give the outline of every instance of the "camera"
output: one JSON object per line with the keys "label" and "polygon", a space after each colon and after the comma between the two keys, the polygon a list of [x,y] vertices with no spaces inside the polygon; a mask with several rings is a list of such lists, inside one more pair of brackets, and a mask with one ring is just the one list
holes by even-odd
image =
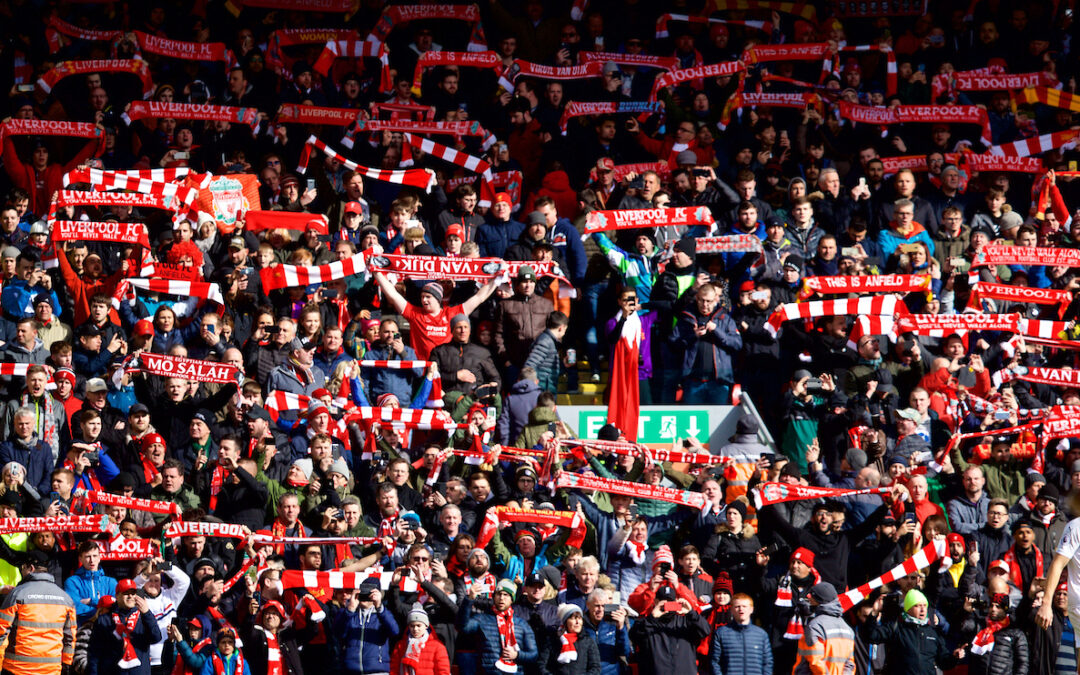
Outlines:
{"label": "camera", "polygon": [[95,450],[96,451],[88,451],[84,454],[91,465],[98,465],[100,462],[100,452]]}
{"label": "camera", "polygon": [[360,601],[372,601],[372,589],[364,589],[359,591],[358,597]]}
{"label": "camera", "polygon": [[710,172],[705,169],[693,169],[691,174],[695,177],[700,177],[707,178],[710,176]]}
{"label": "camera", "polygon": [[322,297],[325,299],[332,299],[337,298],[339,292],[335,289],[322,289]]}
{"label": "camera", "polygon": [[806,380],[805,387],[807,394],[819,396],[824,394],[825,390],[821,379],[816,377],[811,377]]}
{"label": "camera", "polygon": [[640,190],[644,189],[644,181],[643,177],[637,176],[627,184],[627,189],[635,189]]}
{"label": "camera", "polygon": [[666,575],[668,572],[672,571],[672,563],[663,562],[665,563],[660,563],[659,568],[659,574],[662,576]]}

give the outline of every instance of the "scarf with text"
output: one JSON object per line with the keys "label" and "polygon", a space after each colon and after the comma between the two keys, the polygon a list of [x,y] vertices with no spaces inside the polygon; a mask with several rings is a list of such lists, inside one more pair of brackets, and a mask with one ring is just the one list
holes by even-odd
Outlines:
{"label": "scarf with text", "polygon": [[129,539],[120,536],[117,540],[104,543],[101,553],[101,560],[109,562],[133,561],[156,557],[161,554],[160,547],[157,540],[149,539]]}
{"label": "scarf with text", "polygon": [[517,509],[505,506],[499,506],[487,511],[480,531],[477,537],[476,548],[485,548],[498,530],[502,522],[527,523],[543,526],[555,526],[568,528],[571,532],[566,542],[566,546],[580,547],[586,535],[586,523],[581,514],[573,511],[554,511],[539,509]]}
{"label": "scarf with text", "polygon": [[221,61],[231,65],[236,63],[235,57],[225,44],[220,42],[210,42],[206,43],[181,41],[164,38],[136,30],[134,32],[141,51],[161,56],[192,61]]}
{"label": "scarf with text", "polygon": [[45,36],[49,45],[50,53],[54,54],[60,50],[64,45],[60,35],[87,41],[112,42],[123,35],[122,31],[114,30],[98,30],[82,28],[65,21],[56,16],[50,16],[46,22]]}
{"label": "scarf with text", "polygon": [[178,120],[195,121],[217,121],[248,125],[254,133],[259,125],[257,108],[244,108],[218,105],[148,101],[133,101],[122,116],[126,124],[145,119],[173,118]]}
{"label": "scarf with text", "polygon": [[104,142],[105,136],[103,129],[92,123],[55,120],[21,119],[9,119],[0,125],[0,142],[7,136],[25,135],[42,136],[56,136],[73,137],[98,140],[98,146],[95,152],[96,157],[104,151]]}
{"label": "scarf with text", "polygon": [[937,560],[947,555],[947,543],[943,539],[930,542],[912,556],[882,575],[844,593],[840,594],[839,599],[841,607],[845,612],[865,599],[876,589],[888,584],[892,584],[901,578],[927,568]]}
{"label": "scarf with text", "polygon": [[592,211],[586,216],[585,231],[586,235],[602,231],[611,231],[644,228],[653,228],[678,225],[695,226],[710,226],[715,222],[708,207],[702,206],[684,207],[620,210]]}
{"label": "scarf with text", "polygon": [[762,242],[755,234],[744,234],[732,235],[728,235],[696,238],[696,250],[697,254],[734,253],[762,253]]}
{"label": "scarf with text", "polygon": [[422,92],[422,78],[424,69],[433,67],[451,65],[459,67],[472,67],[497,70],[502,68],[502,59],[495,51],[471,51],[461,52],[439,51],[428,51],[421,54],[417,60],[412,86],[412,91],[416,96],[420,96]]}
{"label": "scarf with text", "polygon": [[656,100],[661,89],[688,81],[706,78],[728,77],[745,71],[745,65],[739,60],[719,63],[702,65],[663,73],[656,78],[649,100]]}
{"label": "scarf with text", "polygon": [[745,50],[740,58],[748,67],[761,63],[780,61],[817,61],[825,59],[832,51],[832,46],[828,43],[793,43],[789,44],[773,44],[755,45]]}
{"label": "scarf with text", "polygon": [[719,465],[727,463],[731,457],[706,453],[696,453],[683,450],[659,448],[655,449],[643,444],[615,441],[607,441],[588,439],[561,439],[557,442],[564,447],[583,447],[621,455],[639,456],[650,461],[659,462],[688,463],[694,465]]}
{"label": "scarf with text", "polygon": [[220,537],[239,539],[246,539],[248,535],[245,526],[233,523],[221,523],[189,521],[169,523],[166,527],[164,533],[164,538],[173,538],[191,536]]}
{"label": "scarf with text", "polygon": [[383,43],[394,28],[415,20],[439,20],[452,19],[466,22],[473,26],[467,47],[468,51],[483,51],[487,49],[487,42],[482,26],[480,9],[476,4],[462,5],[434,4],[430,5],[395,5],[386,7],[371,33],[369,39]]}
{"label": "scarf with text", "polygon": [[290,103],[286,103],[281,105],[275,118],[277,124],[293,123],[345,127],[354,123],[360,111],[352,108],[334,108]]}
{"label": "scarf with text", "polygon": [[1064,248],[1057,248],[1027,247],[1003,245],[987,245],[975,256],[971,267],[984,266],[1013,265],[1022,265],[1080,267],[1080,249]]}
{"label": "scarf with text", "polygon": [[663,14],[657,19],[655,31],[656,40],[669,37],[668,23],[673,22],[684,22],[689,23],[693,26],[701,26],[715,24],[741,26],[749,27],[770,34],[774,28],[771,21],[753,20],[736,20],[722,19],[711,17],[680,14]]}
{"label": "scarf with text", "polygon": [[760,484],[750,491],[750,496],[756,510],[769,505],[811,499],[835,499],[863,495],[884,495],[889,493],[889,489],[880,487],[857,489],[832,488],[813,486],[806,486],[797,484],[791,485],[774,482],[766,482]]}
{"label": "scarf with text", "polygon": [[136,244],[149,248],[150,244],[146,227],[143,223],[104,221],[74,221],[60,220],[53,223],[52,236],[53,241],[78,241],[111,242],[130,244]]}
{"label": "scarf with text", "polygon": [[179,221],[181,211],[187,211],[197,192],[186,187],[173,184],[155,184],[152,193],[67,190],[58,191],[50,205],[47,220],[50,224],[55,221],[58,209],[67,206],[88,205],[98,207],[105,206],[126,205],[135,208],[152,208],[173,211],[173,222]]}
{"label": "scarf with text", "polygon": [[282,229],[304,232],[310,229],[321,235],[329,235],[328,218],[324,215],[298,212],[250,210],[244,214],[245,230],[253,233],[267,230]]}
{"label": "scarf with text", "polygon": [[365,254],[361,253],[346,259],[315,266],[303,266],[283,264],[277,264],[270,267],[260,269],[259,273],[263,291],[267,293],[271,291],[286,288],[316,284],[323,284],[330,281],[346,278],[366,271]]}
{"label": "scarf with text", "polygon": [[1020,380],[1030,382],[1055,386],[1074,387],[1080,387],[1080,370],[1039,367],[1018,367],[1014,369],[1007,369],[996,372],[991,379],[995,387],[1003,383],[1015,380]]}
{"label": "scarf with text", "polygon": [[840,116],[853,122],[883,126],[920,122],[942,122],[975,124],[982,128],[982,143],[988,147],[993,146],[990,133],[989,120],[986,110],[974,105],[902,105],[890,108],[859,105],[840,100],[838,108]]}
{"label": "scarf with text", "polygon": [[180,505],[175,503],[127,496],[92,490],[82,492],[77,490],[77,495],[92,504],[99,504],[111,506],[122,506],[130,510],[135,510],[159,514],[180,516],[181,510]]}
{"label": "scarf with text", "polygon": [[390,119],[400,119],[403,115],[409,118],[426,121],[434,121],[436,110],[434,106],[425,105],[414,103],[388,102],[373,102],[369,105],[372,116],[379,117],[383,112],[387,113]]}
{"label": "scarf with text", "polygon": [[579,62],[584,64],[595,62],[605,63],[609,61],[618,65],[655,68],[670,71],[679,69],[679,61],[677,57],[671,56],[662,56],[642,53],[636,54],[601,51],[603,52],[583,51],[578,54]]}
{"label": "scarf with text", "polygon": [[367,263],[370,267],[401,278],[418,279],[450,279],[458,281],[470,281],[485,282],[497,275],[512,279],[522,266],[530,265],[537,276],[551,277],[569,284],[555,261],[505,261],[495,258],[449,258],[438,256],[382,254],[369,257]]}
{"label": "scarf with text", "polygon": [[983,300],[1001,300],[1014,303],[1026,304],[1059,305],[1059,315],[1063,315],[1072,299],[1071,291],[1045,288],[1040,288],[992,283],[979,281],[972,286],[967,307],[981,310]]}
{"label": "scarf with text", "polygon": [[629,496],[640,499],[651,499],[701,509],[706,503],[703,493],[685,491],[658,485],[651,485],[601,477],[563,472],[558,475],[555,488],[568,488],[586,490],[598,490],[609,493]]}
{"label": "scarf with text", "polygon": [[569,120],[576,117],[602,115],[633,114],[648,114],[662,112],[664,108],[662,102],[648,101],[572,101],[566,105],[560,119],[559,124],[562,135],[566,135]]}
{"label": "scarf with text", "polygon": [[43,532],[100,533],[108,530],[109,520],[107,515],[75,515],[69,516],[24,517],[0,518],[0,534]]}
{"label": "scarf with text", "polygon": [[591,62],[580,65],[560,67],[541,64],[527,61],[520,59],[515,59],[508,69],[503,72],[502,77],[513,84],[520,77],[526,77],[545,80],[580,80],[584,78],[595,78],[602,76],[603,62]]}
{"label": "scarf with text", "polygon": [[910,332],[920,335],[928,335],[943,337],[963,331],[1001,331],[1019,334],[1022,320],[1019,314],[962,313],[964,314],[933,315],[929,314],[906,314],[895,317],[896,331],[900,333]]}
{"label": "scarf with text", "polygon": [[345,157],[313,135],[306,141],[299,160],[298,173],[306,173],[313,149],[318,150],[327,156],[338,160],[347,168],[364,176],[371,179],[419,188],[429,192],[434,184],[435,180],[434,172],[428,169],[390,170],[377,169],[361,166]]}
{"label": "scarf with text", "polygon": [[897,293],[929,292],[932,280],[930,275],[885,274],[884,275],[850,276],[814,276],[805,278],[798,295],[798,300],[804,300],[815,294],[845,294],[852,293],[861,294],[878,292]]}
{"label": "scarf with text", "polygon": [[113,636],[122,642],[122,654],[118,665],[123,670],[135,668],[141,665],[133,644],[131,638],[138,623],[141,618],[141,613],[137,610],[133,610],[126,619],[122,620],[117,612],[112,613],[114,625]]}
{"label": "scarf with text", "polygon": [[105,72],[121,74],[122,73],[135,75],[140,79],[143,89],[143,98],[148,98],[154,92],[154,85],[148,64],[144,61],[137,59],[98,59],[94,60],[66,61],[58,63],[38,79],[37,86],[48,95],[59,81],[71,76]]}

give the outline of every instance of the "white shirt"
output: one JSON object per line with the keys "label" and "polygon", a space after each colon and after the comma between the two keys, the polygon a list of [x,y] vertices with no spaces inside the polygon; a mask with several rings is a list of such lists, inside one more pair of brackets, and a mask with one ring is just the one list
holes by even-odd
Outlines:
{"label": "white shirt", "polygon": [[1055,553],[1068,557],[1069,561],[1067,565],[1068,577],[1068,603],[1069,611],[1075,615],[1080,613],[1080,558],[1077,554],[1080,549],[1080,519],[1072,519],[1066,526],[1063,532],[1061,540],[1058,544]]}

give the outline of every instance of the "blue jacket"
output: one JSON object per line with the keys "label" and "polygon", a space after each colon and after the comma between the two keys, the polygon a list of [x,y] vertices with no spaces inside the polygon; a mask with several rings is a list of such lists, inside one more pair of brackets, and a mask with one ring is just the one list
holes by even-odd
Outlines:
{"label": "blue jacket", "polygon": [[529,414],[536,406],[536,402],[542,391],[536,382],[529,380],[520,380],[513,384],[504,401],[503,409],[497,424],[497,437],[500,443],[507,444],[512,444],[522,432],[528,420]]}
{"label": "blue jacket", "polygon": [[321,348],[315,352],[313,359],[313,365],[323,372],[328,382],[331,379],[337,366],[344,362],[352,361],[352,357],[344,350],[335,355],[329,355]]}
{"label": "blue jacket", "polygon": [[899,245],[920,242],[927,244],[930,257],[934,254],[935,248],[934,243],[928,231],[924,229],[922,225],[916,222],[912,234],[905,238],[890,227],[883,228],[878,235],[878,244],[882,256],[886,260],[896,253]]}
{"label": "blue jacket", "polygon": [[710,657],[713,675],[773,675],[773,653],[768,634],[762,628],[752,625],[731,624],[718,627],[711,638]]}
{"label": "blue jacket", "polygon": [[573,286],[580,288],[584,279],[587,265],[587,258],[579,231],[568,219],[559,218],[551,235],[551,242],[556,251],[566,263],[568,269],[563,272],[568,275]]}
{"label": "blue jacket", "polygon": [[[64,588],[75,604],[76,614],[80,623],[87,619],[96,611],[98,602],[102,596],[115,596],[117,580],[108,576],[101,570],[90,572],[81,566],[65,581]],[[82,603],[83,599],[90,599],[88,604]]]}
{"label": "blue jacket", "polygon": [[[119,468],[107,453],[108,452],[103,446],[99,453],[99,457],[100,461],[96,467],[89,470],[93,472],[95,477],[102,486],[106,485],[112,481],[120,472]],[[91,490],[95,489],[87,472],[83,474],[76,474],[74,489],[78,489]],[[67,458],[65,454],[60,454],[55,468],[64,468],[64,464]],[[78,441],[81,439],[73,439]]]}
{"label": "blue jacket", "polygon": [[343,669],[348,673],[385,673],[390,671],[391,643],[399,635],[399,627],[392,613],[384,604],[379,610],[340,611],[333,617],[333,633],[340,646]]}
{"label": "blue jacket", "polygon": [[604,254],[610,266],[618,272],[622,278],[625,285],[635,290],[638,294],[639,302],[643,305],[649,301],[651,294],[652,287],[659,273],[656,265],[658,254],[647,257],[635,252],[629,252],[622,249],[613,242],[602,232],[592,234],[594,241]]}
{"label": "blue jacket", "polygon": [[21,279],[12,279],[4,287],[0,297],[3,307],[3,313],[9,317],[22,318],[34,316],[33,299],[40,293],[45,293],[49,295],[55,317],[59,315],[62,309],[55,292],[47,289],[42,285],[36,286],[31,286],[25,281]]}
{"label": "blue jacket", "polygon": [[[588,521],[594,525],[596,536],[596,555],[602,571],[607,568],[608,547],[611,540],[621,527],[613,513],[600,510],[589,498],[577,494],[575,502],[580,504]],[[647,522],[650,535],[650,546],[654,543],[652,534],[669,535],[686,517],[677,509],[665,515],[651,516],[641,516]],[[575,504],[571,503],[572,509]]]}
{"label": "blue jacket", "polygon": [[[742,338],[731,316],[719,307],[709,316],[701,316],[695,306],[678,315],[674,335],[676,343],[683,347],[683,376],[699,379],[714,379],[729,383],[733,382],[733,371],[732,354],[738,352],[742,347]],[[716,324],[715,329],[700,338],[694,332],[695,327],[708,324],[710,321]]]}
{"label": "blue jacket", "polygon": [[591,619],[586,618],[583,625],[582,634],[591,636],[598,645],[601,664],[601,675],[620,675],[621,665],[619,661],[620,657],[629,657],[633,650],[629,636],[629,618],[626,627],[618,629],[613,621],[601,621],[596,627],[592,626]]}
{"label": "blue jacket", "polygon": [[[751,278],[750,268],[759,259],[759,254],[750,252],[726,252],[721,254],[724,266],[724,274],[733,281],[741,282]],[[754,232],[747,234],[753,234],[763,243],[767,237],[765,222],[758,221]],[[725,236],[739,236],[746,233],[739,231],[733,231]]]}
{"label": "blue jacket", "polygon": [[[490,611],[479,612],[473,608],[472,599],[467,599],[461,607],[460,616],[464,618],[462,633],[477,635],[480,654],[481,672],[491,675],[499,675],[501,671],[495,667],[501,652],[501,645],[496,616]],[[520,665],[534,663],[538,657],[538,649],[534,633],[524,618],[515,612],[513,620],[518,652],[516,663]]]}
{"label": "blue jacket", "polygon": [[[362,374],[368,385],[367,390],[373,406],[377,397],[385,393],[391,393],[397,396],[403,407],[413,398],[413,384],[417,379],[423,377],[423,373],[418,369],[410,370],[383,368],[362,368]],[[399,355],[391,350],[388,346],[378,343],[365,355],[365,360],[414,360],[418,358],[412,347],[405,346],[403,352]]]}
{"label": "blue jacket", "polygon": [[[101,615],[94,623],[90,642],[87,675],[98,675],[98,673],[125,673],[125,675],[149,675],[151,671],[149,649],[150,645],[161,641],[163,637],[152,612],[148,611],[142,614],[129,637],[140,665],[130,669],[120,670],[119,665],[124,652],[123,641],[115,636],[115,624],[112,612]],[[138,612],[137,608],[119,611],[121,621],[125,620],[134,612]]]}
{"label": "blue jacket", "polygon": [[[203,663],[200,675],[216,675],[216,670],[214,664],[215,656],[223,662],[223,672],[232,675],[236,672],[235,662],[240,654],[239,650],[234,651],[230,657],[224,657],[219,651],[215,650],[212,655],[207,657]],[[245,659],[242,671],[243,675],[251,675],[249,664]]]}
{"label": "blue jacket", "polygon": [[478,226],[474,234],[474,240],[478,246],[481,257],[487,257],[502,258],[507,248],[516,242],[525,228],[524,224],[512,219],[504,223],[497,223],[486,221]]}
{"label": "blue jacket", "polygon": [[0,467],[12,461],[20,463],[26,468],[26,484],[33,487],[43,496],[48,494],[51,489],[51,480],[50,475],[53,469],[52,455],[50,447],[35,436],[31,436],[31,441],[28,445],[20,442],[13,436],[6,441],[0,444]]}

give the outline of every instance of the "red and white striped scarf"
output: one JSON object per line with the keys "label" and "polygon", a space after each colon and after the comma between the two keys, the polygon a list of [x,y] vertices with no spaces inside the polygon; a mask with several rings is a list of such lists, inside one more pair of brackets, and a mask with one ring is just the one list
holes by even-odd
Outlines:
{"label": "red and white striped scarf", "polygon": [[[381,368],[395,370],[419,370],[422,375],[435,362],[418,360],[360,360],[359,366],[369,368]],[[432,380],[432,388],[427,407],[432,408],[443,408],[443,395],[441,379],[441,375],[437,375]]]}
{"label": "red and white striped scarf", "polygon": [[557,657],[557,662],[563,664],[571,663],[577,660],[578,656],[575,644],[580,634],[565,630],[560,632],[560,651]]}
{"label": "red and white striped scarf", "polygon": [[336,159],[349,169],[371,179],[419,188],[429,192],[435,181],[434,172],[428,169],[396,170],[388,170],[378,169],[361,166],[345,157],[313,135],[306,141],[299,161],[298,172],[302,174],[306,172],[310,159],[312,149],[318,150],[327,156]]}
{"label": "red and white striped scarf", "polygon": [[1005,616],[1001,621],[992,621],[988,620],[986,627],[979,631],[972,643],[971,648],[972,653],[978,655],[988,654],[992,651],[995,643],[995,633],[998,631],[1008,627],[1010,624],[1009,616]]}
{"label": "red and white striped scarf", "polygon": [[893,296],[875,296],[850,299],[842,299],[783,304],[776,307],[764,327],[771,335],[775,336],[784,322],[799,319],[811,319],[827,316],[854,316],[858,315],[891,316],[909,313],[904,303]]}
{"label": "red and white striped scarf", "polygon": [[[781,607],[794,607],[795,600],[793,590],[791,574],[787,574],[780,581],[774,606]],[[788,622],[783,635],[785,639],[798,641],[804,636],[804,627],[797,612],[794,612]],[[821,577],[816,568],[811,567],[810,571],[814,581],[809,587],[821,582]]]}
{"label": "red and white striped scarf", "polygon": [[[1011,584],[1018,588],[1023,588],[1022,574],[1017,559],[1016,546],[1014,543],[1001,558],[1009,567],[1009,579]],[[1035,576],[1041,576],[1044,570],[1044,557],[1042,552],[1037,546],[1031,547],[1035,557]]]}
{"label": "red and white striped scarf", "polygon": [[401,424],[407,426],[420,426],[432,429],[456,429],[457,425],[446,411],[430,409],[418,409],[359,406],[349,412],[345,417],[348,424],[354,421],[375,422]]}
{"label": "red and white striped scarf", "polygon": [[772,21],[754,20],[732,20],[710,17],[679,14],[663,14],[657,19],[655,33],[656,40],[669,37],[668,23],[673,22],[686,22],[692,25],[704,25],[715,24],[743,26],[755,29],[767,33],[771,33],[773,29]]}
{"label": "red and white striped scarf", "polygon": [[1068,149],[1075,148],[1080,137],[1080,130],[1072,129],[1020,140],[990,147],[989,154],[1013,157],[1026,157],[1040,154],[1061,148]]}
{"label": "red and white striped scarf", "polygon": [[330,72],[335,60],[341,58],[354,59],[369,58],[378,59],[381,64],[379,89],[382,93],[392,91],[393,83],[389,69],[388,51],[385,44],[380,41],[366,40],[361,40],[354,38],[339,40],[331,40],[327,42],[323,50],[312,66],[313,70],[325,76]]}
{"label": "red and white striped scarf", "polygon": [[898,579],[926,568],[940,558],[944,558],[947,552],[947,545],[945,539],[930,542],[911,557],[879,577],[839,595],[839,599],[842,609],[846,611],[868,597],[876,589],[888,584],[894,583]]}
{"label": "red and white striped scarf", "polygon": [[805,278],[798,295],[800,301],[808,299],[815,293],[822,294],[844,294],[853,293],[860,294],[881,292],[896,293],[929,292],[932,280],[930,275],[884,274],[884,275],[850,276],[813,276]]}
{"label": "red and white striped scarf", "polygon": [[310,266],[279,264],[260,269],[259,273],[263,291],[267,293],[273,290],[315,284],[324,284],[330,281],[341,279],[365,272],[367,268],[364,253],[359,253],[351,257],[322,265]]}
{"label": "red and white striped scarf", "polygon": [[[174,168],[159,168],[143,170],[104,170],[92,168],[75,169],[63,174],[63,186],[67,187],[74,183],[86,183],[95,189],[104,190],[123,189],[146,193],[150,192],[155,184],[182,183],[191,170],[188,166]],[[199,188],[206,188],[212,175],[205,173]]]}
{"label": "red and white striped scarf", "polygon": [[266,675],[285,675],[286,673],[282,660],[280,645],[278,638],[276,634],[258,625],[254,628],[264,633],[267,645],[267,654]]}
{"label": "red and white striped scarf", "polygon": [[480,195],[477,203],[479,207],[485,208],[490,207],[494,199],[494,189],[491,184],[493,180],[492,169],[490,163],[478,157],[454,149],[442,144],[405,132],[401,162],[401,166],[410,166],[414,163],[412,149],[419,150],[481,175]]}
{"label": "red and white striped scarf", "polygon": [[[308,570],[286,570],[282,572],[281,584],[285,588],[320,588],[332,590],[356,590],[360,588],[364,581],[371,580],[378,582],[381,588],[385,590],[389,589],[392,574],[384,571],[378,565],[356,573],[337,570],[320,571]],[[416,590],[414,581],[410,590]]]}

